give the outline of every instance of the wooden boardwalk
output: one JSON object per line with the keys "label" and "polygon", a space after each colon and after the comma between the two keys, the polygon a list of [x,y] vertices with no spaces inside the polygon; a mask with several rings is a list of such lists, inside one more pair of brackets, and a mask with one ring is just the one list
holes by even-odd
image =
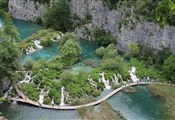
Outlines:
{"label": "wooden boardwalk", "polygon": [[[155,82],[137,82],[139,83],[134,83],[128,84],[124,86],[121,86],[121,87],[114,90],[102,98],[94,102],[89,103],[81,105],[71,106],[63,105],[65,106],[53,105],[55,106],[51,105],[46,105],[44,104],[42,105],[37,102],[35,102],[29,99],[18,89],[17,85],[14,85],[14,87],[16,91],[22,98],[11,98],[9,99],[15,101],[25,103],[36,106],[43,108],[50,109],[65,110],[72,110],[77,109],[82,107],[86,107],[93,106],[97,105],[104,101],[108,99],[123,89],[131,86],[142,85],[152,84]],[[162,84],[164,83],[160,83],[158,84]]]}

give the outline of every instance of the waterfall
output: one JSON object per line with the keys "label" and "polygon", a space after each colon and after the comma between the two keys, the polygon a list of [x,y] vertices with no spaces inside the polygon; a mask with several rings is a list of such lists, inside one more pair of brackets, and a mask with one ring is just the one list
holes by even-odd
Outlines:
{"label": "waterfall", "polygon": [[32,53],[36,51],[33,47],[30,47],[26,49],[26,54],[28,54]]}
{"label": "waterfall", "polygon": [[61,101],[60,105],[64,105],[65,104],[64,101],[64,89],[65,89],[63,85],[61,88]]}
{"label": "waterfall", "polygon": [[44,89],[42,89],[40,93],[38,102],[42,105],[44,102]]}
{"label": "waterfall", "polygon": [[89,75],[88,78],[89,82],[90,80],[91,85],[96,87],[97,89],[97,86],[93,80]]}
{"label": "waterfall", "polygon": [[28,83],[32,81],[34,77],[31,77],[30,73],[28,71],[26,72],[25,73],[25,77],[22,81],[18,82],[22,84],[23,83]]}
{"label": "waterfall", "polygon": [[38,49],[44,48],[40,45],[40,41],[38,40],[34,40],[34,43]]}
{"label": "waterfall", "polygon": [[99,81],[102,81],[104,83],[105,87],[105,89],[110,89],[111,87],[109,84],[109,80],[105,80],[104,74],[106,73],[103,72],[99,74],[101,75],[100,76]]}
{"label": "waterfall", "polygon": [[114,74],[114,78],[112,78],[112,82],[116,84],[120,83],[119,82],[118,78],[116,74]]}
{"label": "waterfall", "polygon": [[54,99],[52,99],[51,104],[52,105],[56,104],[54,103]]}
{"label": "waterfall", "polygon": [[13,86],[11,86],[8,91],[5,92],[2,98],[7,98],[9,94],[9,92],[10,94],[13,88]]}
{"label": "waterfall", "polygon": [[131,77],[131,80],[134,82],[138,82],[139,80],[135,74],[136,72],[136,68],[134,67],[130,67],[132,68],[128,71]]}

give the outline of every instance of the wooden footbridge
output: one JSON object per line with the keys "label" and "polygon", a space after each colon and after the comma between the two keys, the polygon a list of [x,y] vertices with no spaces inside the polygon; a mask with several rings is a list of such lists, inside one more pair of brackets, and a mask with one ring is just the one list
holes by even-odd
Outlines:
{"label": "wooden footbridge", "polygon": [[62,106],[58,105],[48,105],[42,104],[42,105],[37,102],[35,102],[31,100],[20,91],[17,85],[18,84],[14,84],[14,87],[16,91],[19,95],[22,98],[10,98],[10,100],[11,100],[24,103],[39,107],[49,109],[65,110],[72,110],[77,109],[82,107],[86,107],[93,106],[97,105],[104,101],[108,99],[123,89],[131,86],[142,85],[152,84],[155,83],[159,84],[163,84],[165,83],[149,82],[138,82],[136,83],[132,83],[124,85],[114,90],[102,98],[94,102],[89,103],[81,105],[71,106],[66,105]]}

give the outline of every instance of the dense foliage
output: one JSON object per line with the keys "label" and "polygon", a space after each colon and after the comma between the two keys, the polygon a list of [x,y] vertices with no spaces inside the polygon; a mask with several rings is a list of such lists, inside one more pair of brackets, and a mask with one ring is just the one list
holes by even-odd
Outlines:
{"label": "dense foliage", "polygon": [[99,48],[95,51],[98,56],[104,59],[111,58],[115,58],[117,54],[117,50],[115,45],[113,44],[109,44],[106,48],[102,46],[102,47]]}
{"label": "dense foliage", "polygon": [[159,22],[163,26],[167,24],[171,25],[175,25],[174,16],[175,18],[175,1],[171,0],[135,0],[137,1],[129,0],[124,0],[119,3],[121,3],[120,6],[122,8],[127,7],[125,8],[129,8],[129,11],[126,10],[125,12],[126,16],[133,16],[135,15],[131,15],[131,8],[134,7],[134,14],[136,15],[135,18],[137,18],[139,20],[145,20],[145,19],[149,21],[155,21]]}
{"label": "dense foliage", "polygon": [[3,13],[8,11],[8,0],[1,0],[0,3],[0,15],[3,15]]}
{"label": "dense foliage", "polygon": [[110,44],[115,44],[116,43],[116,39],[114,37],[110,32],[100,28],[95,28],[93,31],[93,35],[95,42],[103,46],[106,46]]}
{"label": "dense foliage", "polygon": [[[155,79],[171,81],[175,82],[174,81],[175,77],[174,76],[174,70],[175,66],[174,59],[175,58],[173,54],[169,48],[163,48],[163,49],[156,52],[153,52],[154,50],[146,45],[139,45],[139,46],[135,43],[131,43],[130,47],[129,45],[129,51],[130,49],[129,55],[127,52],[125,56],[131,58],[131,63],[135,66],[137,67],[138,71],[137,75],[141,77],[145,76],[149,76]],[[133,52],[133,50],[135,50],[138,52]],[[133,58],[134,56],[134,60]]]}
{"label": "dense foliage", "polygon": [[19,38],[19,34],[16,28],[13,24],[12,20],[9,15],[8,13],[4,12],[3,15],[3,19],[4,21],[3,22],[2,31],[0,31],[2,33],[0,33],[2,38],[6,40],[13,41],[17,41],[21,38]]}
{"label": "dense foliage", "polygon": [[64,61],[68,64],[72,64],[71,65],[73,64],[78,60],[81,53],[81,50],[79,38],[76,34],[72,33],[65,33],[65,35],[61,38],[60,45],[60,51],[62,52]]}
{"label": "dense foliage", "polygon": [[44,22],[47,27],[62,31],[64,32],[69,30],[72,27],[71,22],[72,24],[71,19],[71,13],[69,9],[69,7],[68,0],[61,0],[57,1],[53,1],[53,3],[48,6],[44,15]]}

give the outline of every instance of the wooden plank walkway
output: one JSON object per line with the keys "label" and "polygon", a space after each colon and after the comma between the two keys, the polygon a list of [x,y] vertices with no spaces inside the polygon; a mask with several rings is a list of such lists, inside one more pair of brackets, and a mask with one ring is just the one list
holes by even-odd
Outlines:
{"label": "wooden plank walkway", "polygon": [[142,85],[153,84],[153,82],[137,82],[139,83],[134,83],[128,84],[124,86],[121,86],[121,87],[114,90],[102,98],[94,102],[89,103],[81,105],[73,106],[69,106],[63,105],[65,106],[53,105],[46,105],[44,104],[42,105],[37,102],[35,102],[29,99],[19,90],[17,85],[15,84],[14,83],[14,87],[16,91],[22,98],[11,98],[9,99],[15,101],[25,103],[36,106],[43,108],[50,109],[65,110],[70,110],[77,109],[82,107],[86,107],[93,106],[97,105],[111,97],[123,89],[131,86]]}

